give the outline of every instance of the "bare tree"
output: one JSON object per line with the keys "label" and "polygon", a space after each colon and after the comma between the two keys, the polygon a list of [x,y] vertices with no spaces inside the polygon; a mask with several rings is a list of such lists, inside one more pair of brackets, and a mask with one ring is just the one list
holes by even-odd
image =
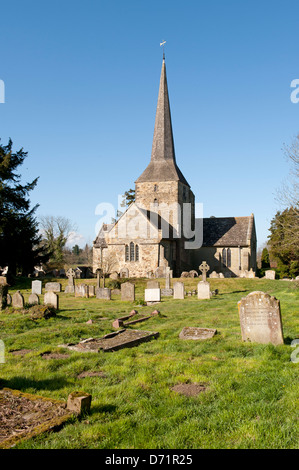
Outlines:
{"label": "bare tree", "polygon": [[76,225],[67,218],[59,216],[41,216],[39,220],[42,235],[50,253],[50,264],[56,267],[62,267],[64,262],[64,249],[67,242],[73,232],[76,231]]}

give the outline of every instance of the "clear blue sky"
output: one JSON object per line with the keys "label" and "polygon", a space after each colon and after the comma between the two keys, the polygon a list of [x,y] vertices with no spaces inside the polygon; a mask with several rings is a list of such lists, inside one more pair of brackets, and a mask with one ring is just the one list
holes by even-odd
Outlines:
{"label": "clear blue sky", "polygon": [[95,239],[95,227],[100,217],[94,213],[97,205],[106,201],[116,206],[118,196],[131,187],[147,165],[150,158],[162,57],[160,42],[166,40],[166,64],[177,162],[195,194],[197,202],[204,203],[204,216],[246,216],[255,213],[258,245],[266,241],[270,221],[279,207],[275,201],[275,191],[288,176],[289,168],[282,151],[283,143],[290,143],[299,130],[299,105],[291,102],[291,81],[299,77],[299,4],[297,0],[259,0],[169,1],[33,0],[11,0],[1,4],[0,55],[0,78],[5,84],[5,103],[0,104],[0,137],[4,145],[11,136],[16,151],[22,146],[29,154],[22,168],[23,179],[28,182],[39,175],[38,185],[31,195],[32,204],[40,203],[37,215],[58,215],[67,217],[77,225],[81,245]]}

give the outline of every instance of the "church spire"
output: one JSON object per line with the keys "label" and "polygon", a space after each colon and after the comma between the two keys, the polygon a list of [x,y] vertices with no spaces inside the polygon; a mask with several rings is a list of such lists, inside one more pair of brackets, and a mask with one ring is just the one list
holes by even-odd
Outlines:
{"label": "church spire", "polygon": [[180,181],[189,186],[187,182],[178,167],[176,162],[172,126],[169,100],[165,61],[165,57],[163,52],[163,58],[159,89],[153,140],[152,147],[151,160],[148,166],[136,182],[171,181]]}

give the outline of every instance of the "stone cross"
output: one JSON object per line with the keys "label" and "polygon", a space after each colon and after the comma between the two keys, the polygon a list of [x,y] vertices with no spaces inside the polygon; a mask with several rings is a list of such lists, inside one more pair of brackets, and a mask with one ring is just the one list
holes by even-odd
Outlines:
{"label": "stone cross", "polygon": [[201,265],[200,264],[199,269],[202,273],[203,281],[206,282],[206,275],[210,268],[208,264],[207,265],[206,261],[203,261]]}

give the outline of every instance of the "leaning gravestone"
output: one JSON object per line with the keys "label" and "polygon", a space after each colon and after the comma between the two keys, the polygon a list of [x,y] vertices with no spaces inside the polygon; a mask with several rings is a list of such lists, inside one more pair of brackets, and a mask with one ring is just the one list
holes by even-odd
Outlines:
{"label": "leaning gravestone", "polygon": [[153,303],[160,302],[161,300],[161,290],[156,288],[157,289],[145,289],[144,293],[145,297],[145,303],[146,301],[149,305]]}
{"label": "leaning gravestone", "polygon": [[283,335],[280,308],[280,301],[266,293],[259,291],[255,291],[243,298],[238,303],[241,331],[243,341],[250,341],[264,344],[271,343],[275,345],[283,344]]}
{"label": "leaning gravestone", "polygon": [[61,284],[57,282],[49,282],[45,284],[45,290],[48,292],[61,292]]}
{"label": "leaning gravestone", "polygon": [[107,288],[103,288],[99,287],[97,288],[96,289],[96,298],[98,299],[107,300],[111,300],[111,289]]}
{"label": "leaning gravestone", "polygon": [[175,282],[173,286],[173,299],[178,299],[183,300],[184,298],[184,294],[185,290],[184,283],[182,282]]}
{"label": "leaning gravestone", "polygon": [[133,283],[127,282],[121,284],[121,300],[124,301],[135,301],[135,286]]}
{"label": "leaning gravestone", "polygon": [[47,292],[46,292],[44,296],[44,305],[49,305],[57,309],[59,308],[59,297],[55,292],[51,291]]}
{"label": "leaning gravestone", "polygon": [[33,282],[32,280],[32,294],[42,295],[40,294],[42,294],[42,281],[38,280],[34,280]]}
{"label": "leaning gravestone", "polygon": [[24,306],[24,298],[20,291],[17,291],[12,297],[12,306],[15,308],[23,308]]}
{"label": "leaning gravestone", "polygon": [[29,296],[28,303],[31,305],[38,305],[39,303],[39,296],[37,294],[33,293]]}
{"label": "leaning gravestone", "polygon": [[269,270],[265,271],[265,277],[266,279],[275,280],[275,276],[276,272],[273,270]]}

